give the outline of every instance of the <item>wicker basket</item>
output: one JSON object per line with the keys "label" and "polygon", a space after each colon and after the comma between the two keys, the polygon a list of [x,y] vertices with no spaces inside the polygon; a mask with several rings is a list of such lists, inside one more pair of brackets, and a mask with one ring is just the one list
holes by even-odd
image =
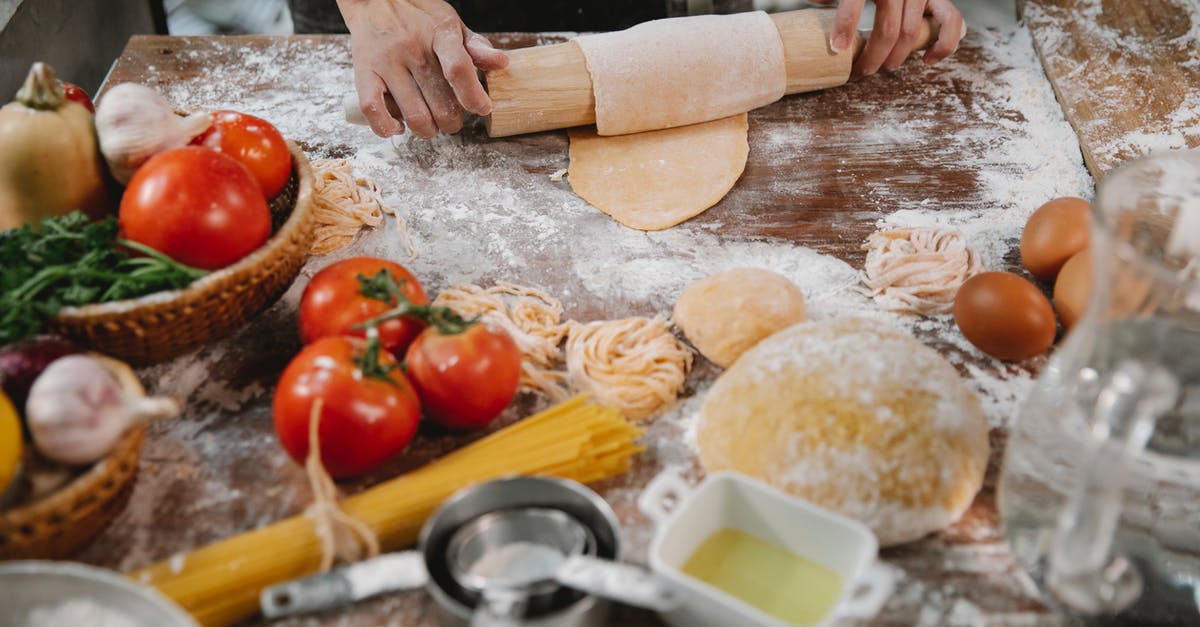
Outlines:
{"label": "wicker basket", "polygon": [[[68,557],[85,546],[107,527],[127,503],[134,487],[145,427],[141,426],[127,432],[107,457],[93,465],[62,488],[43,498],[14,509],[0,511],[0,559],[58,559]],[[144,390],[128,366],[114,360],[101,358],[130,394],[143,394]]]}
{"label": "wicker basket", "polygon": [[233,333],[277,300],[293,282],[308,256],[313,236],[313,176],[309,162],[300,148],[289,140],[288,145],[293,157],[293,176],[287,188],[272,202],[273,223],[279,224],[270,239],[260,248],[236,263],[203,277],[184,289],[147,295],[138,299],[66,308],[48,322],[48,330],[69,337],[97,351],[140,365],[166,360]]}

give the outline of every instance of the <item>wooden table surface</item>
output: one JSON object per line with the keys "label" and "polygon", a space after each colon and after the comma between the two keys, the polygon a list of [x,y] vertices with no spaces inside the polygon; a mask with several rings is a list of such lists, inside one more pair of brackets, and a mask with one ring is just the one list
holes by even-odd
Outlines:
{"label": "wooden table surface", "polygon": [[[900,70],[820,93],[790,97],[751,113],[750,155],[745,173],[728,197],[706,213],[670,231],[645,235],[616,225],[547,176],[568,164],[565,131],[491,140],[476,123],[454,139],[385,141],[342,121],[340,100],[351,86],[349,42],[343,37],[134,38],[105,83],[136,81],[155,87],[184,109],[232,108],[269,118],[313,158],[346,157],[375,180],[409,223],[419,257],[406,261],[392,227],[366,233],[352,248],[310,262],[292,290],[260,319],[232,338],[140,373],[153,390],[187,399],[185,416],[150,428],[133,501],[81,560],[127,571],[295,513],[310,499],[302,472],[280,449],[271,430],[269,394],[280,371],[297,348],[294,307],[307,276],[336,259],[357,254],[385,255],[408,264],[431,292],[462,282],[487,284],[499,278],[539,287],[562,299],[569,317],[582,321],[669,312],[674,296],[691,280],[728,267],[754,265],[782,271],[804,288],[813,317],[868,315],[909,329],[946,355],[982,395],[991,420],[994,449],[986,486],[962,521],[940,533],[882,554],[899,576],[897,591],[872,625],[1056,623],[1020,574],[1003,544],[993,488],[1008,421],[1040,363],[998,364],[971,349],[948,319],[909,319],[882,313],[850,289],[863,258],[861,243],[880,224],[945,223],[963,229],[990,269],[1017,269],[1016,242],[1025,219],[1039,203],[1058,195],[1092,195],[1092,182],[1027,34],[1010,19],[974,29],[954,59],[929,68],[914,61]],[[647,427],[649,448],[630,474],[595,486],[619,512],[628,559],[642,561],[652,530],[632,505],[640,488],[665,467],[697,477],[700,471],[686,436],[703,391],[720,371],[700,358],[683,401]],[[322,625],[430,624],[430,603],[420,592],[386,596],[340,613],[286,623]],[[403,458],[377,474],[343,485],[348,493],[460,445],[466,438],[423,431]],[[497,44],[514,47],[562,40],[559,35],[498,35]],[[524,396],[501,422],[509,422],[546,403]],[[631,611],[621,614],[623,624],[654,624],[654,617]]]}
{"label": "wooden table surface", "polygon": [[1023,11],[1046,69],[1067,116],[1079,134],[1081,149],[1091,171],[1098,179],[1124,161],[1153,151],[1200,147],[1200,8],[1194,0],[1143,0],[1135,3],[1118,0],[1027,0]]}

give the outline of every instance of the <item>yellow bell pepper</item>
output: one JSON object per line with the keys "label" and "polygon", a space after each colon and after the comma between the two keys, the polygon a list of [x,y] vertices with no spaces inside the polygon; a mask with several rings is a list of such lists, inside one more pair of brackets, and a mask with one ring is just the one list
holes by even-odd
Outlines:
{"label": "yellow bell pepper", "polygon": [[23,445],[23,440],[20,422],[16,409],[6,395],[0,390],[0,494],[3,494],[15,478],[21,461]]}

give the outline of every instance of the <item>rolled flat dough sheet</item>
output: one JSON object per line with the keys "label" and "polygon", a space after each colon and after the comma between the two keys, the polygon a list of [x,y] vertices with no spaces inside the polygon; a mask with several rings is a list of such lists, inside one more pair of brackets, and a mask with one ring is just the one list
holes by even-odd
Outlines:
{"label": "rolled flat dough sheet", "polygon": [[568,179],[575,193],[622,224],[639,230],[658,230],[668,228],[697,215],[721,200],[742,174],[748,157],[747,114],[741,114],[694,125],[613,137],[602,137],[590,128],[572,129],[569,133],[570,141]]}
{"label": "rolled flat dough sheet", "polygon": [[622,31],[584,36],[574,39],[582,49],[592,81],[596,105],[597,130],[600,135],[619,135],[699,123],[745,112],[778,100],[786,93],[786,71],[782,38],[769,16],[762,11],[727,15],[711,15],[653,20]]}

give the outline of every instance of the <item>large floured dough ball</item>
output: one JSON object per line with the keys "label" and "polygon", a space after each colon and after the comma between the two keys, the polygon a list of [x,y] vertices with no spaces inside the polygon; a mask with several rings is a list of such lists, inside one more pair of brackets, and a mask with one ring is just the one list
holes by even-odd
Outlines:
{"label": "large floured dough ball", "polygon": [[681,294],[674,307],[673,318],[686,337],[706,358],[722,367],[729,367],[744,352],[769,335],[804,320],[805,306],[803,295],[798,287],[783,275],[763,269],[743,268],[715,274],[693,282]]}
{"label": "large floured dough ball", "polygon": [[757,344],[718,379],[709,392],[702,409],[698,433],[699,455],[707,471],[734,470],[756,477],[790,493],[866,523],[885,546],[914,540],[956,521],[968,507],[981,486],[989,452],[987,423],[977,398],[964,384],[954,368],[933,350],[900,331],[865,319],[839,319],[795,325]]}

